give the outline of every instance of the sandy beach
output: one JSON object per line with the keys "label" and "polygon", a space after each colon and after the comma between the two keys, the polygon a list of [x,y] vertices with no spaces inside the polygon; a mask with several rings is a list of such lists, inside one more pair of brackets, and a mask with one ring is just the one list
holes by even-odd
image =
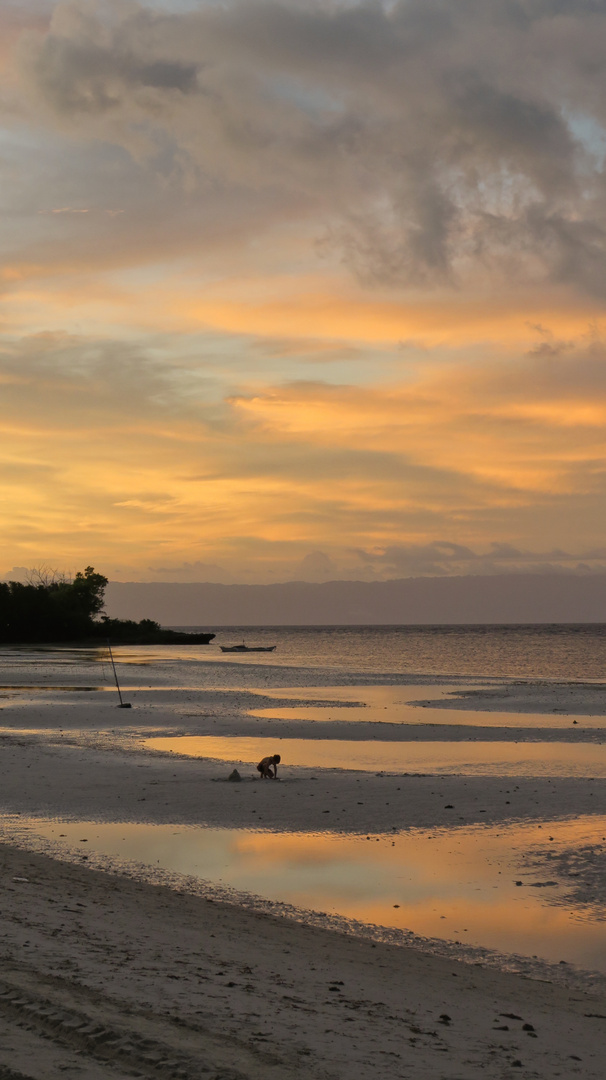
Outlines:
{"label": "sandy beach", "polygon": [[606,0],[0,0],[1,401],[0,728],[0,1080],[606,1080]]}
{"label": "sandy beach", "polygon": [[2,973],[0,980],[0,1034],[3,1063],[28,1076],[53,1079],[72,1069],[84,1078],[113,1075],[235,1077],[413,1077],[418,1078],[603,1076],[605,998],[381,944],[376,944],[274,918],[2,847],[3,880]]}
{"label": "sandy beach", "polygon": [[[225,690],[153,686],[153,672],[140,690],[141,671],[135,668],[125,679],[133,709],[120,711],[107,690],[65,690],[65,671],[39,657],[14,667],[1,692],[2,906],[0,1001],[0,1060],[10,1075],[50,1080],[71,1071],[84,1079],[116,1075],[211,1077],[413,1078],[420,1080],[527,1077],[603,1077],[606,1048],[606,977],[583,981],[558,964],[505,970],[477,951],[453,948],[435,956],[419,937],[406,943],[350,933],[334,919],[307,921],[209,889],[193,889],[187,880],[113,866],[81,848],[61,851],[26,828],[29,818],[183,825],[296,832],[404,835],[408,829],[524,823],[604,814],[606,779],[592,776],[495,778],[490,776],[426,775],[285,766],[278,783],[260,783],[250,765],[152,751],[147,741],[165,735],[234,736],[305,737],[305,721],[251,717],[250,708],[267,702],[243,686]],[[552,727],[515,727],[515,743],[601,744],[606,697],[603,684],[511,682],[460,686],[445,700],[437,679],[435,700],[423,693],[418,708],[483,712],[552,713]],[[447,735],[432,724],[386,724],[389,735],[343,719],[313,726],[313,739],[511,739],[511,731],[486,725],[454,728],[450,711]],[[605,866],[591,854],[575,867],[577,898],[604,900]],[[243,778],[240,784],[226,780],[235,763]],[[275,706],[293,703],[291,698],[274,697]],[[567,718],[587,716],[586,727]]]}

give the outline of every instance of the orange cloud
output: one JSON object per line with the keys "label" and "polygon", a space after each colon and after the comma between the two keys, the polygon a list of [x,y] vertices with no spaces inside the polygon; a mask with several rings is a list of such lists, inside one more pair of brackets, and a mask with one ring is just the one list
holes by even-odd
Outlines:
{"label": "orange cloud", "polygon": [[[602,492],[606,449],[600,418],[604,413],[599,346],[568,350],[560,358],[534,361],[477,353],[474,363],[430,353],[413,364],[402,361],[402,377],[386,382],[361,386],[313,382],[245,388],[210,407],[205,401],[204,382],[195,398],[181,395],[182,370],[163,369],[110,344],[45,335],[30,339],[3,378],[9,419],[0,423],[0,455],[4,463],[5,540],[15,565],[46,557],[63,566],[91,558],[91,548],[113,561],[157,565],[157,545],[174,560],[234,561],[232,572],[243,565],[243,550],[259,568],[277,570],[311,550],[329,547],[335,558],[348,558],[346,550],[432,540],[440,536],[466,543],[506,539],[519,544],[518,515],[527,515],[525,538],[540,530],[544,509],[554,499],[585,500],[589,517]],[[570,547],[577,524],[572,517],[556,538],[561,547]],[[503,514],[512,525],[503,531]]]}
{"label": "orange cloud", "polygon": [[[602,304],[580,304],[564,297],[562,305],[540,303],[540,297],[533,303],[526,304],[514,295],[499,303],[494,297],[484,298],[419,297],[413,300],[387,300],[369,297],[368,293],[342,295],[337,283],[328,281],[321,292],[306,292],[304,288],[294,296],[272,301],[261,299],[253,302],[221,295],[221,289],[205,290],[204,299],[183,300],[175,296],[167,298],[167,310],[172,310],[190,326],[204,326],[232,333],[308,338],[311,334],[328,339],[382,344],[410,340],[429,346],[457,347],[483,342],[497,342],[502,346],[524,345],[536,337],[532,327],[537,324],[548,326],[557,337],[575,337],[584,332],[589,323],[606,326]],[[275,281],[274,292],[280,293],[283,282]]]}

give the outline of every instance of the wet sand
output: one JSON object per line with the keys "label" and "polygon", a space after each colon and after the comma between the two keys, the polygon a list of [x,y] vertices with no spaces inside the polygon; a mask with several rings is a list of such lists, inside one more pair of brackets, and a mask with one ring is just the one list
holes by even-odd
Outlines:
{"label": "wet sand", "polygon": [[[34,1080],[52,1080],[77,1065],[84,1080],[110,1075],[181,1076],[241,1077],[394,1078],[429,1078],[602,1077],[606,1052],[606,998],[601,990],[536,980],[404,947],[354,938],[322,926],[299,925],[289,919],[107,873],[68,863],[3,844],[0,1006],[0,1062]],[[287,734],[284,721],[248,717],[252,693],[197,692],[187,687],[154,696],[153,690],[132,692],[133,710],[117,710],[106,693],[44,690],[45,697],[3,690],[0,718],[0,784],[2,808],[9,813],[116,821],[173,822],[296,831],[383,832],[421,826],[523,821],[605,813],[606,780],[591,778],[518,778],[380,775],[298,767],[284,768],[279,783],[260,783],[251,768],[242,767],[243,783],[229,784],[225,763],[156,753],[144,746],[146,738],[170,734]],[[535,713],[557,709],[594,717],[606,713],[606,692],[598,685],[510,684],[474,687],[473,709]],[[560,725],[540,731],[541,740],[563,739]],[[598,876],[592,886],[603,899],[605,882]],[[601,742],[600,728],[592,724],[591,735]],[[565,737],[581,741],[571,726]],[[24,1017],[33,1026],[24,1039]],[[431,707],[445,708],[438,694]]]}
{"label": "wet sand", "polygon": [[388,945],[378,944],[134,881],[0,846],[3,881],[0,994],[0,1050],[3,1064],[36,1080],[55,1080],[73,1068],[85,1080],[111,1075],[174,1076],[236,1080],[242,1078],[411,1078],[418,1080],[532,1077],[603,1077],[606,998]]}

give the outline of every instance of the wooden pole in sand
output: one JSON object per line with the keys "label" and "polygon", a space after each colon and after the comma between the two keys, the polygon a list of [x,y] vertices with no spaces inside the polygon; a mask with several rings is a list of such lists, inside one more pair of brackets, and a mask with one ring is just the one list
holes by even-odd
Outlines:
{"label": "wooden pole in sand", "polygon": [[120,704],[118,707],[123,708],[130,708],[132,707],[130,703],[126,703],[123,701],[120,688],[116,670],[110,643],[109,639],[107,639],[107,643],[109,652],[110,659],[112,666],[117,689],[119,694]]}

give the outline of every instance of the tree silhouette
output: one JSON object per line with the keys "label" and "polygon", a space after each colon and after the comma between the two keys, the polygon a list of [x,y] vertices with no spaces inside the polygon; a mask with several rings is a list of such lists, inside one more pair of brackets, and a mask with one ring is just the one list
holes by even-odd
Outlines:
{"label": "tree silhouette", "polygon": [[157,622],[146,618],[139,623],[129,620],[112,619],[103,613],[105,589],[109,580],[90,566],[78,572],[71,581],[63,574],[44,564],[30,571],[30,578],[26,584],[16,581],[0,582],[0,643],[23,643],[79,641],[111,638],[115,641],[142,644],[207,644],[215,634],[188,634],[163,630]]}

